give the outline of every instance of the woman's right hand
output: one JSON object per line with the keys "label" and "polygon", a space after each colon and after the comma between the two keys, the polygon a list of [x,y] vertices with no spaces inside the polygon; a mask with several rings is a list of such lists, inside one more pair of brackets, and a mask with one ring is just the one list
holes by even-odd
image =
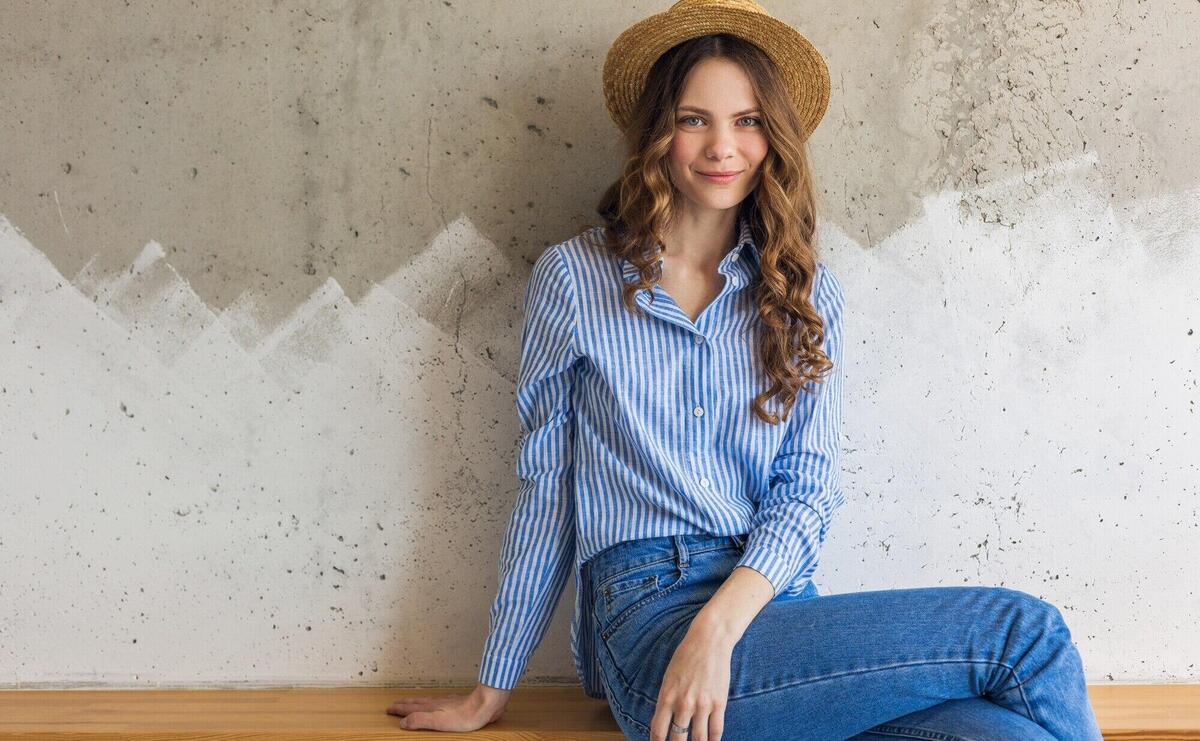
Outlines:
{"label": "woman's right hand", "polygon": [[402,716],[401,727],[405,729],[424,729],[457,732],[471,732],[499,719],[503,713],[511,695],[511,690],[503,690],[478,683],[471,693],[465,695],[421,696],[405,697],[395,701],[387,709],[387,714]]}

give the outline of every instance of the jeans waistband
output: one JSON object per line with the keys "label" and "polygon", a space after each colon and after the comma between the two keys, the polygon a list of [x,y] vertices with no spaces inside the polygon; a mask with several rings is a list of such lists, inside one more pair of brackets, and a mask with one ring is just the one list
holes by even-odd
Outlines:
{"label": "jeans waistband", "polygon": [[705,534],[683,534],[625,541],[608,547],[593,555],[582,567],[585,584],[598,584],[615,575],[641,566],[673,559],[682,568],[686,568],[692,555],[730,546],[740,549],[744,548],[746,536],[740,534],[717,536]]}

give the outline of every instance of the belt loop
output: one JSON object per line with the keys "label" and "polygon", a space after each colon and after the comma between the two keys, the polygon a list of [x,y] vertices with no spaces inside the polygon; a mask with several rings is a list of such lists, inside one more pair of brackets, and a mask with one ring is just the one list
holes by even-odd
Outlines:
{"label": "belt loop", "polygon": [[687,568],[689,564],[689,552],[683,535],[673,535],[677,557],[677,562],[681,570]]}

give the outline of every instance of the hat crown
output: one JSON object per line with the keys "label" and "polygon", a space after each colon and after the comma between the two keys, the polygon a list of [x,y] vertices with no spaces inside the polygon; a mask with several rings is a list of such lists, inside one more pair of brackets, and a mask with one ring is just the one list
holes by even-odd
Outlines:
{"label": "hat crown", "polygon": [[809,41],[793,27],[771,15],[754,0],[678,0],[665,11],[649,16],[625,29],[612,44],[606,56],[602,74],[606,108],[619,129],[626,131],[650,70],[658,57],[681,42],[706,35],[725,33],[739,37],[759,47],[779,70],[804,130],[806,140],[824,115],[829,102],[830,76],[825,60]]}
{"label": "hat crown", "polygon": [[706,7],[712,7],[735,8],[766,15],[767,11],[761,6],[752,0],[677,0],[668,10],[667,12],[689,10]]}

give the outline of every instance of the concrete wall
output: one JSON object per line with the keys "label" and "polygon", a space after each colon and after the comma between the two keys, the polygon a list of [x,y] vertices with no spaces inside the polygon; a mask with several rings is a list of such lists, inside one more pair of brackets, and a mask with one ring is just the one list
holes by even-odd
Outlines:
{"label": "concrete wall", "polygon": [[[25,2],[0,6],[0,686],[404,683],[474,681],[496,579],[495,558],[516,491],[514,382],[521,298],[531,263],[545,246],[573,235],[618,169],[619,142],[600,100],[600,64],[622,28],[668,2],[499,4],[475,0],[338,3]],[[834,86],[830,110],[812,142],[824,206],[820,249],[847,289],[845,477],[847,500],[831,532],[816,581],[824,592],[958,584],[1011,585],[1061,606],[1094,681],[1196,681],[1200,600],[1194,575],[1200,537],[1200,195],[1197,115],[1200,19],[1194,1],[949,0],[886,3],[774,2],[766,7],[804,30],[829,59]],[[571,585],[526,679],[574,678],[567,643]]]}

